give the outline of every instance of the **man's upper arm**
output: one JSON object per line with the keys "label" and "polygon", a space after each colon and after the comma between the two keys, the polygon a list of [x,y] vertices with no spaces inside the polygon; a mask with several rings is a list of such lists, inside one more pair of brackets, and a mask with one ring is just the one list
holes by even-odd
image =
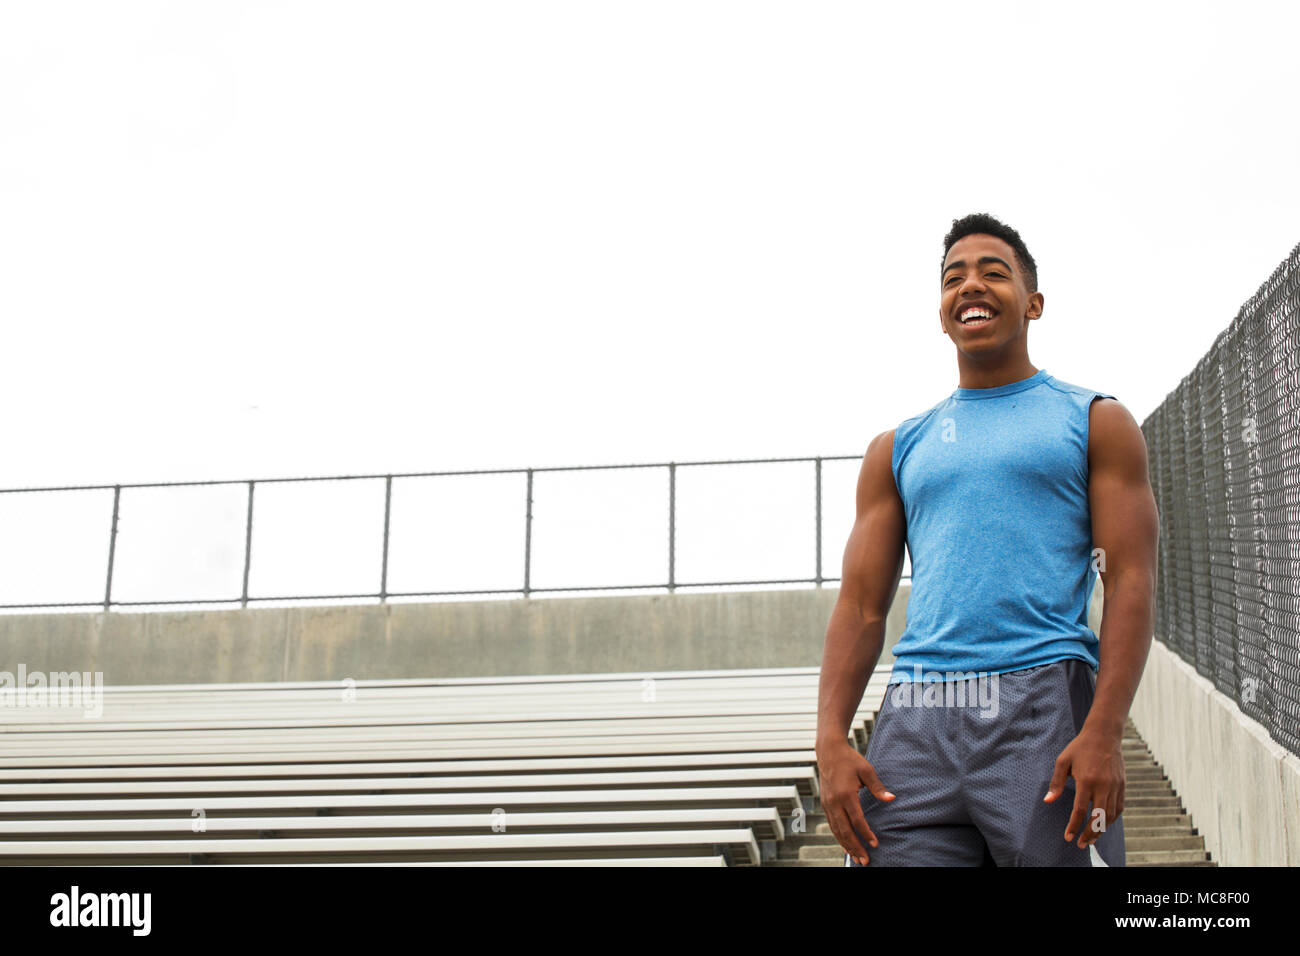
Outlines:
{"label": "man's upper arm", "polygon": [[1149,576],[1153,586],[1155,581],[1159,524],[1157,508],[1149,477],[1147,447],[1140,427],[1125,407],[1117,400],[1104,398],[1092,402],[1089,413],[1089,492],[1094,550],[1101,549],[1103,587],[1107,587],[1120,573],[1136,572]]}
{"label": "man's upper arm", "polygon": [[869,445],[859,475],[856,494],[856,518],[844,552],[839,601],[853,607],[864,620],[885,618],[892,603],[902,571],[906,533],[905,514],[893,475],[892,456],[894,433],[892,429],[875,437]]}

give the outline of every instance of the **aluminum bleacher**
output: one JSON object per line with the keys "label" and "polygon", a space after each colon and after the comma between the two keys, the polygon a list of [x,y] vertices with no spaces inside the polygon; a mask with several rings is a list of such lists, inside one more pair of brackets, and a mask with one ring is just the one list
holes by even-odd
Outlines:
{"label": "aluminum bleacher", "polygon": [[[87,717],[85,705],[0,708],[0,865],[236,864],[607,865],[757,865],[778,860],[781,845],[802,839],[818,799],[814,751],[818,668],[455,679],[104,687],[100,715]],[[886,673],[877,673],[869,686],[850,733],[861,750],[885,689]]]}

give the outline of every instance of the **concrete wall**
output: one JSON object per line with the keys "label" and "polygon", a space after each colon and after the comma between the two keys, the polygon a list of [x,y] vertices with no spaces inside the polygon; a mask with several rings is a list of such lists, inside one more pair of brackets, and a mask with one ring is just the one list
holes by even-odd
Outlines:
{"label": "concrete wall", "polygon": [[1264,727],[1241,712],[1234,700],[1217,690],[1212,683],[1159,641],[1154,641],[1130,716],[1168,776],[1204,839],[1213,859],[1223,866],[1300,866],[1300,759],[1273,741]]}
{"label": "concrete wall", "polygon": [[[838,588],[345,606],[244,609],[193,612],[105,613],[0,616],[0,669],[16,673],[20,661],[30,671],[100,671],[106,684],[216,683],[478,676],[817,666]],[[909,586],[904,582],[891,610],[881,668],[893,661],[889,650],[903,630]]]}

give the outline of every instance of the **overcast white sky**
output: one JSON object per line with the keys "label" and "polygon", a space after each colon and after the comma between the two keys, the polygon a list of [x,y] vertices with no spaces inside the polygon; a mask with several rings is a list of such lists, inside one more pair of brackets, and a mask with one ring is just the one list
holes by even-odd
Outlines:
{"label": "overcast white sky", "polygon": [[[1300,128],[1294,123],[1300,13],[1290,3],[1041,3],[591,2],[42,2],[0,4],[0,310],[6,329],[1,487],[862,453],[871,437],[937,402],[957,386],[956,356],[937,319],[942,238],[954,217],[987,210],[1019,229],[1037,260],[1046,313],[1030,332],[1030,360],[1061,379],[1114,393],[1143,421],[1300,239]],[[66,547],[52,545],[48,568],[18,546],[0,568],[102,591],[102,547],[74,575]],[[47,519],[73,520],[67,499],[42,511],[32,499],[0,507],[12,543]],[[243,561],[241,496],[204,511],[235,527],[235,543],[203,552],[210,572]],[[329,533],[360,535],[369,561],[371,516],[351,529],[335,507]],[[825,552],[837,572],[847,520],[838,513]],[[759,500],[735,500],[741,525],[771,520]],[[502,485],[510,527],[522,526],[521,494]],[[135,529],[194,529],[159,512]],[[851,472],[827,505],[850,514]],[[102,501],[86,499],[84,521],[101,522]],[[479,523],[502,511],[479,495]],[[570,483],[573,502],[604,499]],[[781,479],[810,489],[811,469]],[[137,564],[137,585],[162,573]]]}

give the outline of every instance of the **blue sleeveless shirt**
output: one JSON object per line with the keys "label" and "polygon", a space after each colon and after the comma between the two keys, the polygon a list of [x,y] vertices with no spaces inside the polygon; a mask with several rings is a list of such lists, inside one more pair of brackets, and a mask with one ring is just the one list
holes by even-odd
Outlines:
{"label": "blue sleeveless shirt", "polygon": [[1099,642],[1086,620],[1096,576],[1093,561],[1087,461],[1090,404],[1095,398],[1115,396],[1064,383],[1041,369],[1028,379],[987,389],[957,388],[950,397],[921,415],[905,420],[895,431],[892,458],[893,475],[904,507],[912,576],[905,630],[895,647],[890,683],[917,680],[951,680],[970,672],[1003,673],[1076,657],[1097,669]]}

